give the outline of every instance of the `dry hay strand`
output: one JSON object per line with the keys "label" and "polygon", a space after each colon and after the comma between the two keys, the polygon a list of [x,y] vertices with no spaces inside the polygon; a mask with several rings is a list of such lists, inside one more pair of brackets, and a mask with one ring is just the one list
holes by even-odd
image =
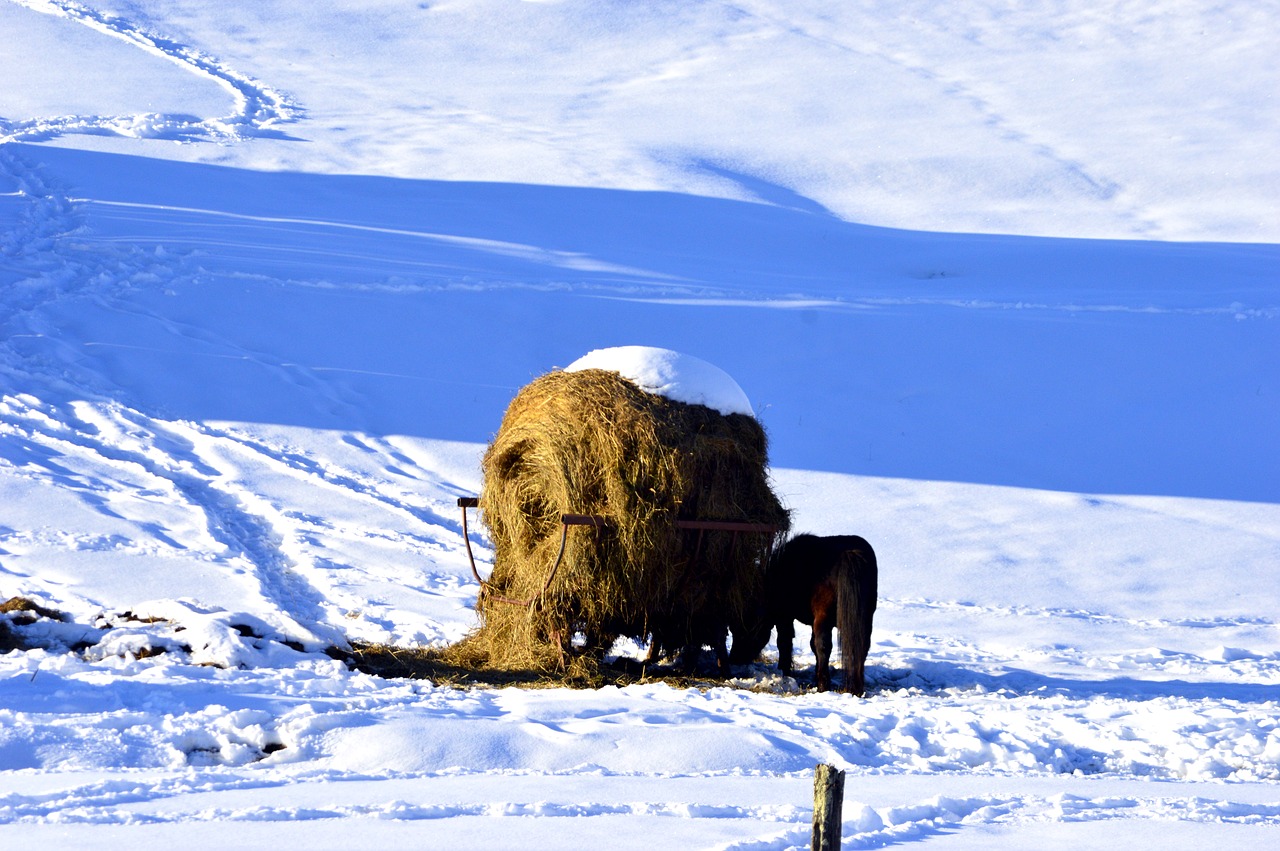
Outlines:
{"label": "dry hay strand", "polygon": [[[754,612],[762,593],[763,561],[772,542],[757,535],[679,530],[677,519],[753,522],[789,528],[789,517],[768,483],[766,434],[755,418],[671,400],[646,392],[614,372],[586,370],[548,373],[523,388],[510,405],[483,462],[482,517],[495,547],[495,567],[477,603],[482,625],[472,635],[446,652],[458,661],[491,668],[553,670],[564,664],[570,636],[584,635],[587,655],[604,653],[618,636],[653,639],[666,650],[709,643]],[[575,527],[569,529],[562,561],[551,584],[543,590],[561,544],[561,516],[568,513],[600,515],[608,520],[607,528]],[[528,608],[502,600],[536,600]]]}

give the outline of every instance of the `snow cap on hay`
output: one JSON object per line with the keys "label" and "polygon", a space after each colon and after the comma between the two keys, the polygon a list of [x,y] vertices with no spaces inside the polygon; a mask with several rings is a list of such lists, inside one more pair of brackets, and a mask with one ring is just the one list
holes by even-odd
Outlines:
{"label": "snow cap on hay", "polygon": [[[491,668],[545,668],[560,662],[556,638],[585,633],[590,647],[603,651],[620,635],[654,639],[669,649],[713,639],[728,625],[739,623],[757,606],[762,587],[762,556],[769,543],[758,536],[713,532],[702,535],[675,528],[676,519],[744,521],[789,526],[788,516],[768,484],[766,435],[755,418],[739,411],[727,413],[648,392],[617,372],[580,365],[571,371],[553,372],[537,378],[517,394],[483,460],[482,516],[495,547],[495,566],[477,606],[482,626],[465,644]],[[562,514],[598,514],[608,519],[609,528],[575,527],[569,530],[564,559],[547,591],[529,609],[500,601],[499,596],[522,600],[539,595],[560,547]],[[666,369],[694,362],[679,356],[665,360]],[[681,368],[666,377],[678,384]]]}
{"label": "snow cap on hay", "polygon": [[642,346],[624,346],[593,350],[565,368],[566,372],[594,369],[616,372],[647,392],[681,402],[704,405],[725,414],[738,413],[755,416],[747,395],[730,375],[720,368],[701,359],[667,349]]}

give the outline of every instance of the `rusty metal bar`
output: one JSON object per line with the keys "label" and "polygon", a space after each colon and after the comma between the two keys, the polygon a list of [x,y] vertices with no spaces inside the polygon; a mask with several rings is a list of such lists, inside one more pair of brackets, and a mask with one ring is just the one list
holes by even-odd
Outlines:
{"label": "rusty metal bar", "polygon": [[472,573],[481,587],[481,595],[487,594],[494,600],[527,608],[531,605],[548,590],[556,575],[566,550],[568,529],[570,525],[589,525],[599,527],[609,525],[607,519],[596,515],[581,515],[567,514],[562,516],[562,535],[557,555],[541,590],[526,600],[519,600],[494,593],[490,589],[489,583],[480,577],[475,561],[469,537],[468,518],[468,508],[478,508],[479,499],[475,497],[459,497],[457,503],[461,510],[464,540]]}
{"label": "rusty metal bar", "polygon": [[[676,528],[683,530],[710,531],[721,531],[763,534],[776,534],[780,529],[776,525],[760,523],[732,521],[706,520],[674,520]],[[610,519],[600,515],[578,514],[562,514],[562,523],[569,525],[586,525],[602,528],[614,525]]]}
{"label": "rusty metal bar", "polygon": [[469,537],[467,508],[477,508],[480,501],[476,497],[460,497],[457,502],[462,514],[462,527],[466,549],[472,573],[479,584],[483,587],[485,583],[478,573]]}
{"label": "rusty metal bar", "polygon": [[485,593],[489,593],[492,599],[501,602],[528,608],[540,597],[546,593],[552,582],[562,561],[567,544],[568,524],[562,524],[562,535],[558,553],[554,563],[541,590],[525,600],[519,600],[487,591],[488,583],[483,583]]}
{"label": "rusty metal bar", "polygon": [[561,523],[566,526],[577,525],[585,525],[600,528],[605,528],[613,525],[611,520],[601,515],[571,514],[567,513],[562,515]]}

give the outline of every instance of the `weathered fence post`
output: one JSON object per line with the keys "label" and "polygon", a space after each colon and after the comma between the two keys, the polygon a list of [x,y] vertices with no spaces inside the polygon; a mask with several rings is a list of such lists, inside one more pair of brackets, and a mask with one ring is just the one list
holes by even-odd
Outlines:
{"label": "weathered fence post", "polygon": [[813,851],[839,851],[841,842],[842,808],[844,789],[845,772],[839,771],[832,765],[820,764],[815,768],[814,785],[814,810],[811,847]]}

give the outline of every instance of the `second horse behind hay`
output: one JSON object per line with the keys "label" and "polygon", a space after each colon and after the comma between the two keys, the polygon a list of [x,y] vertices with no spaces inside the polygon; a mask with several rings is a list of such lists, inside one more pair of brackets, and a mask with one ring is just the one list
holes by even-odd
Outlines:
{"label": "second horse behind hay", "polygon": [[877,594],[878,572],[876,556],[868,541],[858,536],[818,536],[803,534],[786,541],[772,556],[766,576],[763,621],[754,628],[735,633],[732,662],[745,663],[756,657],[768,641],[771,628],[776,627],[780,670],[789,676],[792,672],[792,653],[796,619],[813,627],[811,645],[816,658],[816,686],[821,692],[831,689],[830,657],[833,647],[833,629],[839,629],[844,690],[862,697],[865,690],[865,661],[868,654]]}
{"label": "second horse behind hay", "polygon": [[652,640],[644,665],[651,665],[679,654],[681,663],[680,668],[685,676],[693,676],[704,647],[710,647],[715,655],[717,674],[722,678],[727,678],[731,675],[729,654],[727,648],[729,628],[724,622],[705,617],[689,619],[684,629],[673,630],[670,624],[661,624],[652,629]]}

